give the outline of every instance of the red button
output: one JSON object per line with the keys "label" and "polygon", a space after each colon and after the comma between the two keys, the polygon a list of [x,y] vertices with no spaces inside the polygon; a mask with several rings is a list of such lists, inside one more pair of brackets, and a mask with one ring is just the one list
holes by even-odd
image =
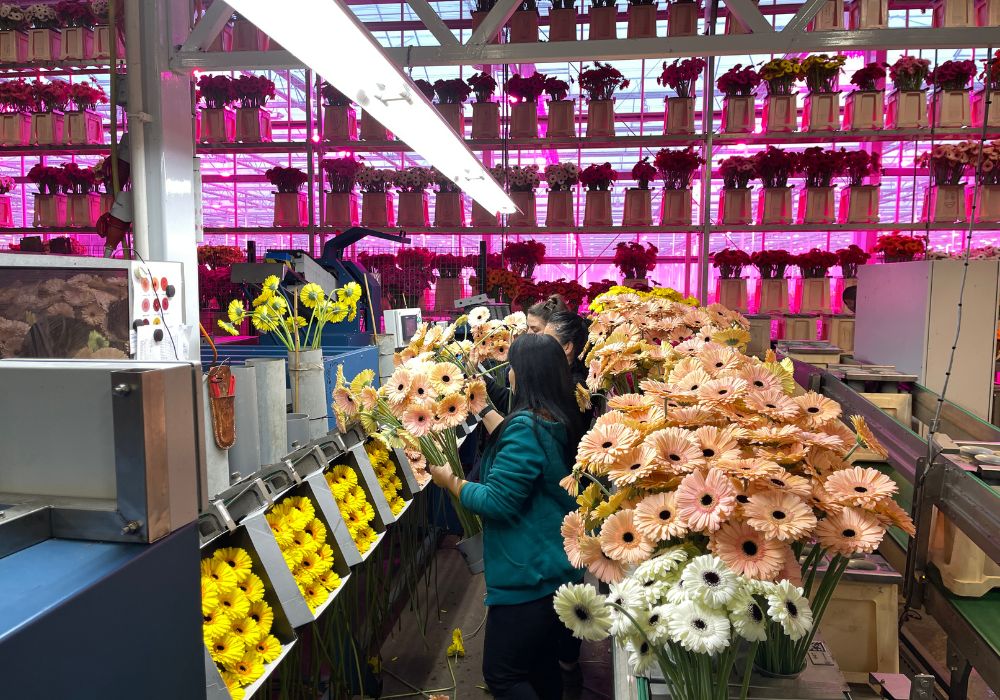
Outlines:
{"label": "red button", "polygon": [[150,288],[150,283],[148,279],[144,277],[141,280],[141,287],[143,291],[147,291],[148,292]]}
{"label": "red button", "polygon": [[148,299],[143,299],[142,304],[142,309],[144,312],[148,312],[150,308],[150,304]]}
{"label": "red button", "polygon": [[169,300],[165,298],[164,298],[161,303],[162,308],[165,312],[168,309],[169,305]]}
{"label": "red button", "polygon": [[160,302],[158,299],[154,299],[153,303],[153,307],[154,311],[160,311]]}
{"label": "red button", "polygon": [[166,277],[161,277],[160,280],[160,288],[165,291],[168,285],[168,281]]}
{"label": "red button", "polygon": [[152,282],[152,286],[154,290],[158,290],[159,288],[159,281],[157,278],[153,278]]}

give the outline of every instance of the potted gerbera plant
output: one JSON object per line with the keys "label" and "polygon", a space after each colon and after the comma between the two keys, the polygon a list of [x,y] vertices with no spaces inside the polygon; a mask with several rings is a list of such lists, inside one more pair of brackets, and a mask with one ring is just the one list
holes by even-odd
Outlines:
{"label": "potted gerbera plant", "polygon": [[37,3],[26,6],[25,14],[30,23],[31,28],[28,32],[28,61],[51,61],[58,60],[60,55],[61,43],[60,21],[54,5],[43,3]]}
{"label": "potted gerbera plant", "polygon": [[804,78],[802,66],[798,58],[770,59],[760,70],[760,76],[768,88],[763,113],[763,120],[765,131],[772,132],[794,132],[797,126],[797,95],[794,84]]}
{"label": "potted gerbera plant", "polygon": [[553,0],[552,7],[549,14],[549,34],[548,38],[549,42],[562,41],[572,41],[577,39],[577,14],[574,4],[575,0]]}
{"label": "potted gerbera plant", "polygon": [[580,172],[578,167],[574,162],[549,164],[543,172],[549,189],[545,225],[549,227],[570,227],[575,226],[573,191],[579,179]]}
{"label": "potted gerbera plant", "polygon": [[403,227],[429,227],[429,206],[428,189],[433,180],[432,171],[427,167],[413,166],[396,172],[395,183],[399,193],[398,213],[396,225]]}
{"label": "potted gerbera plant", "polygon": [[826,54],[809,55],[802,63],[802,69],[809,92],[806,98],[803,116],[803,127],[805,131],[838,131],[840,127],[840,112],[838,82],[840,70],[846,62],[846,57],[842,55],[830,56]]}
{"label": "potted gerbera plant", "polygon": [[[986,100],[987,96],[991,96],[1000,93],[1000,48],[994,55],[982,60],[984,67],[979,77],[983,84],[982,88],[974,92],[972,99],[972,123],[974,127],[981,128],[986,120],[988,127],[1000,127],[1000,109],[990,109],[987,119]],[[992,5],[1000,13],[1000,0],[996,0]],[[996,24],[1000,24],[1000,17],[998,16]],[[987,22],[981,26],[988,26]]]}
{"label": "potted gerbera plant", "polygon": [[60,80],[54,80],[46,82],[36,80],[32,83],[37,107],[40,111],[33,113],[31,120],[31,143],[41,145],[63,144],[65,124],[65,112],[70,100],[70,86],[68,82]]}
{"label": "potted gerbera plant", "polygon": [[798,219],[801,224],[827,224],[835,222],[835,191],[832,180],[844,172],[844,150],[826,149],[819,147],[811,147],[804,150],[796,159],[796,172],[802,175],[805,182],[805,188],[799,198]]}
{"label": "potted gerbera plant", "polygon": [[888,70],[895,89],[889,96],[887,121],[890,128],[919,128],[927,126],[926,100],[922,85],[930,70],[930,60],[907,55],[897,60]]}
{"label": "potted gerbera plant", "polygon": [[434,82],[433,87],[438,99],[437,108],[445,120],[460,137],[464,139],[464,109],[463,105],[473,91],[472,87],[465,81],[459,78],[445,80],[441,79]]}
{"label": "potted gerbera plant", "polygon": [[926,244],[924,238],[901,234],[897,232],[878,237],[872,251],[879,255],[884,263],[907,262],[919,259],[926,251]]}
{"label": "potted gerbera plant", "polygon": [[694,173],[706,160],[690,146],[684,149],[662,149],[656,154],[653,163],[664,182],[664,193],[661,211],[660,224],[666,226],[689,226],[692,222],[692,206],[693,200],[691,186]]}
{"label": "potted gerbera plant", "polygon": [[687,134],[694,133],[695,93],[695,85],[707,63],[701,58],[676,59],[672,64],[663,63],[663,69],[656,82],[665,87],[669,87],[677,93],[675,97],[665,97],[664,134]]}
{"label": "potted gerbera plant", "polygon": [[8,3],[1,3],[0,8],[0,63],[23,63],[27,61],[28,49],[28,36],[25,31],[30,23],[25,11],[22,7]]}
{"label": "potted gerbera plant", "polygon": [[65,113],[64,138],[64,144],[104,144],[104,132],[102,118],[95,110],[96,104],[103,104],[109,101],[103,88],[96,84],[86,81],[70,84],[69,89],[70,99],[75,109],[67,109]]}
{"label": "potted gerbera plant", "polygon": [[356,225],[359,220],[359,208],[358,199],[354,191],[358,181],[358,176],[364,166],[362,162],[351,155],[321,160],[321,168],[325,175],[330,190],[326,193],[323,221],[323,225],[343,229]]}
{"label": "potted gerbera plant", "polygon": [[858,88],[847,94],[845,105],[844,124],[848,130],[875,130],[883,128],[885,119],[884,83],[887,64],[872,62],[854,72],[850,82]]}
{"label": "potted gerbera plant", "polygon": [[546,134],[547,138],[576,138],[575,101],[567,99],[570,87],[568,82],[552,76],[546,79],[544,89],[545,94],[549,96]]}
{"label": "potted gerbera plant", "polygon": [[506,178],[510,191],[511,199],[520,211],[508,215],[507,222],[509,226],[528,227],[537,226],[536,202],[535,191],[540,183],[537,164],[528,166],[509,166],[506,171]]}
{"label": "potted gerbera plant", "polygon": [[520,4],[511,17],[509,23],[509,37],[510,43],[530,43],[538,41],[539,31],[539,14],[535,0],[521,0]]}
{"label": "potted gerbera plant", "polygon": [[37,98],[31,85],[22,78],[18,79],[0,82],[0,145],[6,146],[25,145],[31,143],[31,132],[32,114],[38,107]]}
{"label": "potted gerbera plant", "polygon": [[86,0],[62,0],[55,5],[56,13],[62,25],[61,48],[61,60],[80,60],[90,58],[93,53],[93,44],[94,38],[93,29],[96,19],[90,6]]}
{"label": "potted gerbera plant", "polygon": [[755,114],[754,97],[755,91],[761,80],[760,74],[751,66],[744,67],[739,63],[717,79],[716,84],[719,90],[724,95],[722,115],[722,133],[753,133],[755,126]]}
{"label": "potted gerbera plant", "polygon": [[650,183],[657,177],[657,170],[649,161],[649,156],[640,159],[633,167],[631,171],[631,179],[637,182],[637,187],[626,189],[622,225],[627,226],[652,226],[652,220],[651,192]]}
{"label": "potted gerbera plant", "polygon": [[937,223],[966,222],[966,200],[963,179],[967,170],[978,162],[979,144],[971,141],[964,141],[957,144],[937,144],[931,150],[920,155],[916,161],[916,166],[929,167],[931,184],[926,190],[923,211],[924,220]]}
{"label": "potted gerbera plant", "polygon": [[395,183],[396,171],[385,169],[379,169],[372,166],[363,166],[357,175],[362,194],[361,226],[370,227],[391,227],[395,224],[394,213],[394,204],[391,190]]}
{"label": "potted gerbera plant", "polygon": [[617,13],[616,0],[591,0],[591,5],[588,16],[588,39],[594,40],[617,39]]}
{"label": "potted gerbera plant", "polygon": [[197,87],[205,106],[200,110],[200,140],[204,143],[227,143],[232,141],[235,134],[235,115],[231,109],[231,105],[236,101],[237,97],[232,79],[225,75],[201,75],[198,80]]}
{"label": "potted gerbera plant", "polygon": [[268,142],[272,140],[271,114],[264,108],[268,100],[275,96],[275,84],[265,76],[255,76],[245,74],[234,80],[233,87],[239,106],[236,110],[235,140],[242,142]]}
{"label": "potted gerbera plant", "polygon": [[275,187],[274,226],[279,227],[299,227],[307,225],[309,220],[308,203],[306,194],[300,191],[302,187],[308,180],[307,176],[300,168],[276,166],[269,169],[265,173],[266,180]]}
{"label": "potted gerbera plant", "polygon": [[475,100],[472,106],[472,129],[471,138],[476,139],[494,139],[499,138],[499,104],[491,99],[497,87],[497,82],[490,74],[484,72],[474,74],[466,80],[475,95]]}
{"label": "potted gerbera plant", "polygon": [[752,222],[752,191],[749,184],[756,174],[753,159],[742,156],[732,156],[720,162],[719,173],[723,180],[723,188],[720,194],[719,205],[719,223],[725,225],[746,225]]}
{"label": "potted gerbera plant", "polygon": [[843,159],[843,172],[848,178],[848,187],[843,190],[840,205],[840,223],[879,223],[878,200],[879,187],[877,181],[881,166],[879,154],[875,152],[870,153],[863,150],[844,152]]}
{"label": "potted gerbera plant", "polygon": [[323,81],[320,90],[324,103],[323,116],[323,140],[328,141],[348,141],[357,139],[357,115],[350,99],[330,83]]}
{"label": "potted gerbera plant", "polygon": [[791,190],[788,186],[788,180],[795,169],[797,155],[769,145],[766,150],[753,155],[752,159],[755,173],[762,183],[763,189],[758,205],[758,225],[783,225],[792,223],[792,201]]}
{"label": "potted gerbera plant", "polygon": [[757,303],[759,313],[788,313],[788,285],[785,276],[787,268],[793,261],[793,256],[784,249],[757,251],[751,254],[750,259],[752,265],[757,268],[760,278]]}
{"label": "potted gerbera plant", "polygon": [[614,119],[614,93],[628,87],[630,83],[620,71],[608,64],[595,61],[594,67],[581,70],[578,80],[581,89],[588,96],[587,125],[586,136],[591,137],[613,137],[615,132]]}
{"label": "potted gerbera plant", "polygon": [[538,138],[537,109],[537,100],[544,92],[547,76],[537,72],[528,77],[524,77],[516,73],[505,82],[504,88],[508,95],[516,100],[510,107],[510,118],[509,135],[513,138]]}
{"label": "potted gerbera plant", "polygon": [[29,170],[26,177],[28,181],[37,185],[38,191],[34,199],[34,214],[33,225],[37,227],[56,227],[65,225],[67,208],[66,197],[63,191],[66,185],[65,174],[62,168],[47,166],[38,163]]}
{"label": "potted gerbera plant", "polygon": [[[110,58],[114,47],[114,53],[119,58],[125,56],[125,50],[123,38],[120,26],[111,27],[110,16],[110,0],[91,0],[90,6],[95,18],[94,37],[94,58]],[[119,23],[122,15],[120,11],[116,17]],[[114,41],[116,46],[111,46]]]}
{"label": "potted gerbera plant", "polygon": [[455,183],[436,168],[430,168],[431,184],[436,185],[434,224],[436,228],[461,228],[466,226],[466,220],[461,190]]}
{"label": "potted gerbera plant", "polygon": [[9,176],[0,176],[0,227],[4,227],[9,228],[13,227],[12,204],[10,194],[16,186],[14,179]]}
{"label": "potted gerbera plant", "polygon": [[657,262],[658,247],[648,242],[644,247],[641,243],[633,242],[620,242],[616,246],[613,263],[621,273],[623,285],[630,287],[648,287],[647,280],[647,274],[655,269]]}
{"label": "potted gerbera plant", "polygon": [[100,195],[97,191],[98,178],[93,168],[87,167],[81,167],[75,163],[67,163],[62,166],[63,170],[63,178],[67,195],[67,206],[66,225],[72,227],[90,227],[95,225],[100,214]]}
{"label": "potted gerbera plant", "polygon": [[729,309],[743,313],[747,313],[748,307],[747,280],[742,275],[743,269],[751,264],[750,255],[739,249],[730,249],[726,248],[715,253],[712,257],[713,266],[719,270],[719,278],[717,282],[717,302]]}
{"label": "potted gerbera plant", "polygon": [[959,128],[971,126],[970,83],[978,70],[973,60],[949,60],[941,64],[928,74],[925,79],[926,83],[934,87],[929,108],[929,117],[934,127]]}
{"label": "potted gerbera plant", "polygon": [[656,38],[656,19],[657,5],[656,0],[628,0],[627,15],[627,38],[631,39],[638,38]]}
{"label": "potted gerbera plant", "polygon": [[971,209],[973,196],[977,197],[975,204],[975,222],[1000,222],[1000,139],[982,145],[982,151],[981,164],[977,172],[978,186],[974,188],[967,195],[969,199],[968,205]]}
{"label": "potted gerbera plant", "polygon": [[828,276],[830,268],[837,264],[839,259],[837,253],[814,248],[807,252],[793,256],[794,264],[799,268],[801,276],[798,291],[798,312],[803,314],[810,313],[830,313],[831,309],[830,298],[830,284]]}
{"label": "potted gerbera plant", "polygon": [[580,183],[587,188],[585,204],[584,226],[612,226],[611,197],[611,185],[617,178],[617,174],[609,162],[601,164],[593,164],[584,169],[579,176]]}

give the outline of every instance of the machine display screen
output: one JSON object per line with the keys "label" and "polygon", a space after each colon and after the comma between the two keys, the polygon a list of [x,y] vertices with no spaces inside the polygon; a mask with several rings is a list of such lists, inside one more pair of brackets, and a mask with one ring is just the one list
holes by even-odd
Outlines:
{"label": "machine display screen", "polygon": [[420,323],[419,315],[414,314],[412,315],[402,315],[399,320],[400,324],[400,333],[402,337],[401,339],[403,343],[408,343],[415,334]]}

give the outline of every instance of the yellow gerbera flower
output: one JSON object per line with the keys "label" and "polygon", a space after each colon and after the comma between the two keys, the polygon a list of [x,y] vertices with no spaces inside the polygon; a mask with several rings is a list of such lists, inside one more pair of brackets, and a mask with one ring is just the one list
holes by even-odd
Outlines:
{"label": "yellow gerbera flower", "polygon": [[227,311],[230,322],[237,325],[247,318],[247,312],[241,299],[231,300]]}
{"label": "yellow gerbera flower", "polygon": [[284,327],[289,333],[293,333],[299,329],[305,327],[307,323],[304,317],[298,316],[293,317],[288,317],[283,320]]}
{"label": "yellow gerbera flower", "polygon": [[355,282],[349,282],[341,288],[343,292],[344,301],[351,304],[356,304],[361,299],[362,293],[360,285]]}
{"label": "yellow gerbera flower", "polygon": [[308,283],[301,288],[300,296],[301,302],[306,308],[313,309],[319,304],[325,300],[325,293],[321,286],[315,283]]}
{"label": "yellow gerbera flower", "polygon": [[281,654],[281,644],[279,640],[273,636],[269,635],[257,642],[254,649],[263,662],[269,663],[275,660]]}
{"label": "yellow gerbera flower", "polygon": [[201,603],[203,615],[219,606],[218,588],[213,580],[208,578],[201,578]]}
{"label": "yellow gerbera flower", "polygon": [[262,291],[266,291],[273,295],[277,293],[280,285],[280,281],[277,275],[271,275],[266,277],[262,285]]}
{"label": "yellow gerbera flower", "polygon": [[251,322],[256,329],[263,332],[273,332],[279,328],[280,318],[266,305],[261,305],[255,309],[251,315]]}
{"label": "yellow gerbera flower", "polygon": [[279,513],[267,513],[265,517],[280,548],[284,549],[292,544],[294,536],[294,531],[291,527],[286,519]]}
{"label": "yellow gerbera flower", "polygon": [[225,666],[238,661],[243,657],[245,648],[243,641],[233,634],[227,634],[215,640],[210,650],[211,655],[214,661]]}
{"label": "yellow gerbera flower", "polygon": [[221,607],[231,619],[237,619],[244,616],[248,613],[250,606],[250,601],[242,591],[234,587],[232,590],[225,593],[220,593],[219,599]]}
{"label": "yellow gerbera flower", "polygon": [[315,507],[310,498],[302,496],[304,497],[298,497],[286,499],[291,502],[292,506],[303,513],[310,520],[315,517]]}
{"label": "yellow gerbera flower", "polygon": [[252,647],[263,635],[256,621],[247,616],[232,621],[231,631],[234,635],[241,639],[247,647]]}
{"label": "yellow gerbera flower", "polygon": [[220,608],[216,608],[207,611],[203,611],[203,634],[207,645],[228,633],[230,628],[230,621],[224,610]]}
{"label": "yellow gerbera flower", "polygon": [[405,506],[405,501],[401,498],[395,497],[390,503],[390,509],[393,515],[397,515],[402,511]]}
{"label": "yellow gerbera flower", "polygon": [[332,548],[328,545],[323,545],[317,554],[316,572],[318,577],[331,569],[334,563],[334,558]]}
{"label": "yellow gerbera flower", "polygon": [[311,583],[305,587],[305,599],[311,610],[314,610],[326,601],[329,596],[327,589],[320,584],[316,583]]}
{"label": "yellow gerbera flower", "polygon": [[237,576],[234,570],[226,563],[213,558],[206,558],[201,560],[201,576],[214,582],[219,595],[235,590],[238,580]]}
{"label": "yellow gerbera flower", "polygon": [[213,555],[213,558],[227,564],[234,572],[237,578],[237,582],[241,582],[251,575],[252,560],[249,554],[242,548],[229,547],[216,550]]}
{"label": "yellow gerbera flower", "polygon": [[320,519],[314,517],[306,526],[305,530],[317,543],[322,544],[326,542],[327,534],[327,528]]}
{"label": "yellow gerbera flower", "polygon": [[742,347],[747,345],[751,339],[750,333],[740,328],[732,328],[714,333],[711,337],[712,342],[733,347]]}
{"label": "yellow gerbera flower", "polygon": [[252,603],[247,615],[257,623],[260,630],[265,635],[269,633],[273,624],[274,614],[272,609],[264,600]]}
{"label": "yellow gerbera flower", "polygon": [[342,321],[347,317],[349,310],[345,304],[339,302],[335,302],[330,305],[329,322],[334,323],[338,323]]}
{"label": "yellow gerbera flower", "polygon": [[233,700],[244,700],[245,696],[245,692],[242,686],[241,680],[234,674],[228,671],[222,671],[222,677]]}
{"label": "yellow gerbera flower", "polygon": [[336,590],[341,585],[341,580],[338,574],[334,570],[330,569],[318,577],[317,582],[326,589],[330,591]]}
{"label": "yellow gerbera flower", "polygon": [[243,592],[253,604],[262,600],[264,595],[265,589],[263,581],[256,575],[251,573],[248,577],[238,584],[238,588]]}
{"label": "yellow gerbera flower", "polygon": [[301,562],[305,554],[302,550],[294,547],[290,547],[282,552],[282,555],[289,569],[294,570]]}
{"label": "yellow gerbera flower", "polygon": [[240,331],[234,326],[230,323],[222,319],[218,319],[217,323],[219,327],[231,335],[235,336],[240,334]]}
{"label": "yellow gerbera flower", "polygon": [[288,304],[283,296],[275,294],[266,301],[266,305],[271,311],[280,316],[288,312]]}
{"label": "yellow gerbera flower", "polygon": [[232,674],[238,678],[243,685],[250,685],[262,675],[264,670],[261,660],[254,650],[250,650],[234,663],[229,664],[227,668]]}

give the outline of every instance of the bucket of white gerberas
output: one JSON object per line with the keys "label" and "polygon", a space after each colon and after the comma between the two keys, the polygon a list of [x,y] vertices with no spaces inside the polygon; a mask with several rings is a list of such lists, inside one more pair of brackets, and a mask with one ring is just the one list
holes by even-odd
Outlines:
{"label": "bucket of white gerberas", "polygon": [[728,700],[731,684],[740,689],[740,698],[746,698],[752,667],[758,644],[766,639],[769,629],[795,640],[805,637],[812,627],[812,611],[801,590],[785,579],[777,583],[751,580],[730,570],[719,557],[709,554],[691,557],[693,550],[677,545],[638,566],[632,574],[610,587],[609,596],[600,595],[590,584],[565,584],[556,592],[554,606],[561,620],[577,638],[598,641],[612,635],[618,645],[627,652],[633,674],[642,675],[658,664],[673,700]]}

